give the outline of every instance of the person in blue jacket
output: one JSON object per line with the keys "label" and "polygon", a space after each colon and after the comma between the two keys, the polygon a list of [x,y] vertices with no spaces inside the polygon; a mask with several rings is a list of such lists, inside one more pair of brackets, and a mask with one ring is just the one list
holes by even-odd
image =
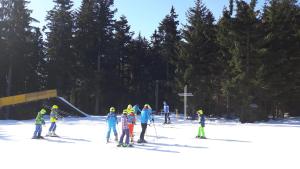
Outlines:
{"label": "person in blue jacket", "polygon": [[116,126],[118,123],[117,117],[115,113],[115,109],[114,107],[110,107],[110,111],[107,116],[106,120],[108,124],[107,140],[107,142],[109,142],[111,130],[113,130],[115,137],[115,141],[118,141],[118,134],[116,128]]}
{"label": "person in blue jacket", "polygon": [[137,115],[139,111],[140,113],[141,111],[141,109],[140,109],[138,104],[137,104],[133,106],[134,114]]}
{"label": "person in blue jacket", "polygon": [[169,106],[166,102],[165,100],[163,103],[164,107],[163,105],[163,109],[165,116],[165,120],[164,124],[170,124],[171,123],[170,118]]}
{"label": "person in blue jacket", "polygon": [[146,143],[146,140],[144,138],[148,123],[148,121],[150,121],[154,122],[154,120],[152,116],[152,110],[150,106],[151,105],[145,104],[144,107],[141,112],[141,118],[140,116],[142,131],[140,135],[140,140],[139,138],[138,143]]}

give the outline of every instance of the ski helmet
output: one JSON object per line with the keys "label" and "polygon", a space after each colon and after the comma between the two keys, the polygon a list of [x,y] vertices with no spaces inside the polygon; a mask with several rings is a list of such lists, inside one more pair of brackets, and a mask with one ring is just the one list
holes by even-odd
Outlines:
{"label": "ski helmet", "polygon": [[114,107],[110,107],[110,112],[115,112],[115,108]]}
{"label": "ski helmet", "polygon": [[41,114],[45,114],[46,112],[46,110],[44,108],[40,110]]}
{"label": "ski helmet", "polygon": [[53,105],[52,108],[53,109],[57,109],[60,108],[56,105]]}

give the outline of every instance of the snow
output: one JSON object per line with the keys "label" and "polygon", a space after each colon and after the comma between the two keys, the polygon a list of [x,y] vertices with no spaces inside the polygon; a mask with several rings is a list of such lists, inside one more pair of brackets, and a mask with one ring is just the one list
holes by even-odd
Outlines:
{"label": "snow", "polygon": [[[135,144],[133,148],[118,148],[115,143],[106,144],[105,138],[107,129],[106,126],[105,117],[93,116],[83,118],[66,118],[58,122],[57,133],[61,138],[48,138],[44,140],[32,140],[31,138],[35,127],[34,120],[22,121],[4,120],[0,121],[0,165],[1,169],[21,169],[25,168],[40,169],[66,168],[71,169],[79,168],[88,169],[111,168],[190,168],[226,168],[235,169],[246,168],[268,169],[283,168],[294,169],[299,168],[298,155],[300,151],[300,118],[291,118],[284,120],[263,123],[241,124],[236,120],[214,119],[208,119],[207,124],[205,129],[206,135],[209,139],[204,140],[195,138],[198,127],[197,121],[194,121],[172,118],[173,124],[167,125],[162,125],[163,117],[159,116],[155,116],[155,126],[148,126],[145,139],[150,143],[142,145]],[[135,128],[136,135],[134,140],[138,140],[141,129],[139,121]],[[50,124],[46,120],[47,126],[43,128],[43,135],[45,135]],[[111,134],[111,141],[113,138],[113,134]],[[155,127],[157,132],[156,138]]]}

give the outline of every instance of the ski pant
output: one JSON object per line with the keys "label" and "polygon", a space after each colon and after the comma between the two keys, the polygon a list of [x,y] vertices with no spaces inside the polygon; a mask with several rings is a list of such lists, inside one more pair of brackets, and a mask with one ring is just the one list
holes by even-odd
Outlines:
{"label": "ski pant", "polygon": [[205,137],[205,133],[204,128],[205,127],[199,126],[198,132],[198,136],[201,137]]}
{"label": "ski pant", "polygon": [[111,138],[110,137],[111,130],[113,130],[115,136],[117,137],[117,133],[116,126],[114,125],[110,126],[108,126],[107,139]]}
{"label": "ski pant", "polygon": [[170,113],[165,113],[165,123],[170,123]]}
{"label": "ski pant", "polygon": [[49,132],[55,132],[56,130],[56,122],[51,122],[50,129],[49,127]]}
{"label": "ski pant", "polygon": [[133,138],[133,136],[134,124],[128,124],[129,132],[130,137]]}
{"label": "ski pant", "polygon": [[125,141],[125,145],[126,143],[128,146],[129,142],[129,129],[122,129],[122,133],[120,139],[119,144],[123,144],[123,140],[125,135],[126,135]]}
{"label": "ski pant", "polygon": [[143,141],[144,141],[144,138],[147,127],[147,123],[141,123],[142,131],[140,135],[140,140]]}
{"label": "ski pant", "polygon": [[40,124],[36,124],[35,130],[33,136],[36,137],[40,137],[42,132],[42,125]]}

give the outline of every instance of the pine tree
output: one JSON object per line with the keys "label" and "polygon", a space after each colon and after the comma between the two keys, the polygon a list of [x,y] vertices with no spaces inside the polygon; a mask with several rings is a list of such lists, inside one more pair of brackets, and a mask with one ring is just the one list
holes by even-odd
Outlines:
{"label": "pine tree", "polygon": [[262,49],[263,61],[262,73],[263,81],[263,86],[266,91],[266,106],[273,115],[275,117],[283,117],[283,113],[289,112],[295,115],[300,110],[297,100],[299,100],[300,92],[299,84],[300,74],[299,62],[300,56],[299,45],[300,47],[300,38],[299,34],[300,26],[300,8],[297,0],[271,0],[270,3],[265,6],[263,15],[264,37],[264,45]]}
{"label": "pine tree", "polygon": [[113,45],[113,35],[115,20],[113,19],[115,14],[116,10],[111,9],[114,4],[114,0],[96,0],[96,12],[97,34],[97,47],[98,51],[97,58],[97,68],[95,86],[96,90],[95,101],[95,108],[94,112],[99,113],[100,111],[100,107],[108,107],[111,103],[105,101],[109,101],[108,97],[110,96],[109,89],[111,83],[115,83],[112,78],[111,73],[115,73],[117,64],[118,64],[116,56],[113,52],[111,48]]}
{"label": "pine tree", "polygon": [[158,33],[161,39],[161,49],[159,52],[161,55],[163,64],[165,65],[163,70],[165,73],[165,77],[164,86],[162,86],[162,91],[163,96],[165,99],[169,98],[173,98],[178,94],[174,91],[172,91],[172,89],[175,83],[174,80],[176,67],[178,63],[178,47],[181,39],[179,30],[178,29],[179,22],[177,19],[178,16],[175,11],[175,9],[172,5],[172,7],[169,14],[163,19],[158,28]]}
{"label": "pine tree", "polygon": [[98,36],[97,23],[96,4],[96,0],[83,0],[81,5],[79,9],[76,13],[75,22],[75,34],[74,43],[77,63],[76,66],[76,75],[77,73],[76,82],[76,98],[74,98],[74,102],[83,110],[87,112],[93,112],[94,102],[89,101],[96,89],[95,79],[96,77],[98,53],[99,49],[98,48]]}
{"label": "pine tree", "polygon": [[[1,48],[1,63],[5,64],[1,71],[1,81],[4,80],[3,86],[2,90],[5,89],[5,94],[0,94],[3,95],[8,96],[26,92],[31,90],[31,89],[35,88],[32,84],[28,82],[28,77],[31,77],[29,64],[30,64],[31,53],[30,49],[32,49],[33,45],[32,41],[33,29],[30,25],[34,19],[30,17],[31,11],[27,7],[28,2],[24,0],[1,0],[0,3],[0,34],[1,38],[0,42]],[[8,107],[6,117],[8,119],[10,111]]]}
{"label": "pine tree", "polygon": [[46,40],[47,54],[47,58],[48,66],[47,64],[48,78],[48,88],[56,88],[61,92],[63,96],[69,97],[72,87],[75,83],[74,74],[74,70],[73,66],[75,65],[76,61],[74,53],[73,44],[73,27],[74,29],[73,18],[74,18],[72,9],[73,3],[71,0],[54,0],[55,5],[53,9],[49,11],[46,18],[48,22],[46,26],[47,30],[46,34],[47,36]]}
{"label": "pine tree", "polygon": [[[261,108],[262,102],[260,98],[262,92],[260,84],[261,80],[259,76],[261,58],[259,53],[260,43],[262,39],[262,32],[260,26],[261,21],[258,17],[259,12],[255,10],[256,1],[252,0],[249,4],[244,1],[236,1],[236,12],[235,17],[230,17],[230,12],[226,11],[225,10],[223,18],[220,22],[221,26],[219,30],[221,36],[219,36],[219,41],[224,54],[227,56],[227,81],[223,85],[224,92],[227,96],[227,106],[230,99],[230,104],[234,109],[233,111],[237,112],[240,116],[242,121],[252,121],[258,118],[263,119],[267,118],[267,114],[263,114],[261,110],[256,109],[257,105]],[[228,39],[222,35],[228,35]]]}
{"label": "pine tree", "polygon": [[131,80],[130,63],[130,54],[129,49],[130,45],[132,42],[132,37],[134,33],[130,31],[130,27],[128,24],[127,18],[125,16],[121,16],[116,22],[115,25],[114,42],[114,46],[113,50],[116,60],[117,64],[116,65],[115,80],[113,81],[118,81],[118,83],[114,83],[111,85],[115,85],[115,89],[114,91],[119,94],[112,97],[117,97],[121,100],[118,100],[119,105],[126,105],[128,101],[129,89],[128,91]]}
{"label": "pine tree", "polygon": [[181,81],[182,89],[185,84],[188,84],[189,88],[194,92],[195,97],[194,97],[197,102],[191,103],[195,106],[199,106],[199,101],[205,110],[211,113],[214,112],[213,108],[215,103],[214,99],[217,92],[219,68],[218,49],[216,42],[216,29],[213,23],[214,22],[214,18],[211,12],[204,5],[201,0],[197,0],[194,8],[190,8],[187,14],[188,20],[188,24],[184,28],[183,33],[183,37],[184,41],[182,45],[181,58],[183,58],[185,62],[184,67],[182,67],[184,73],[183,77],[184,81],[182,83]]}

